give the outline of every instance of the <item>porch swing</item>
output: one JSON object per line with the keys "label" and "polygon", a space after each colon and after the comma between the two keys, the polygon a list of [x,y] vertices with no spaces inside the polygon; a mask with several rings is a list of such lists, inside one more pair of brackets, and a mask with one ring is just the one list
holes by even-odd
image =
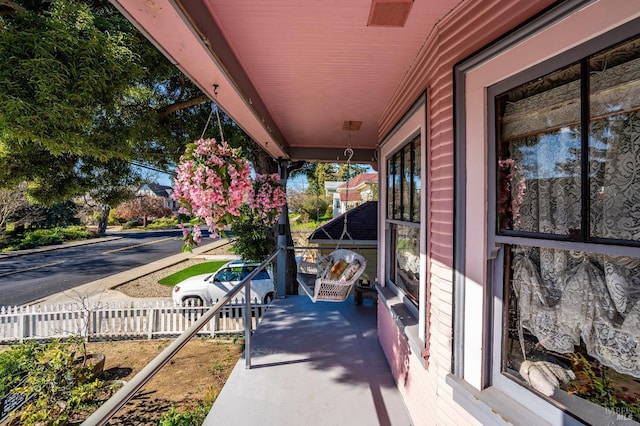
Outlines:
{"label": "porch swing", "polygon": [[[315,263],[301,260],[298,265],[298,273],[304,275],[307,279],[298,280],[301,286],[314,303],[319,301],[332,302],[343,302],[348,298],[355,284],[366,268],[366,259],[358,253],[340,247],[341,242],[347,237],[356,245],[348,230],[348,211],[345,211],[343,221],[343,230],[334,250],[329,254],[321,258]],[[354,153],[350,145],[350,133],[349,135],[349,145],[345,152],[347,160],[347,169],[349,169],[351,160]],[[331,241],[336,242],[325,229],[321,228]],[[347,182],[346,192],[348,201],[349,186]],[[315,283],[311,289],[310,282]]]}

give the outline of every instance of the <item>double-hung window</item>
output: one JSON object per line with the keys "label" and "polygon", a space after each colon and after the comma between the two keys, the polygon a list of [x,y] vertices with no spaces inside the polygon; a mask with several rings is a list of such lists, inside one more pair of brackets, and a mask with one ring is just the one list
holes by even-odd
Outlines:
{"label": "double-hung window", "polygon": [[604,49],[599,45],[575,61],[512,87],[503,81],[488,92],[495,106],[495,133],[492,182],[495,192],[494,214],[490,240],[502,248],[495,279],[503,297],[502,328],[500,368],[503,374],[567,410],[577,417],[589,421],[594,411],[614,413],[621,417],[640,421],[640,36],[630,39],[613,41]]}
{"label": "double-hung window", "polygon": [[391,316],[407,339],[412,352],[427,367],[428,354],[427,323],[429,316],[428,285],[426,277],[429,270],[425,220],[427,200],[426,148],[427,144],[426,93],[414,103],[382,142],[380,148],[380,160],[379,225],[385,231],[379,235],[378,276],[381,282],[378,302],[388,309]]}
{"label": "double-hung window", "polygon": [[420,229],[421,155],[420,134],[403,146],[387,159],[387,220],[390,242],[388,254],[389,262],[389,279],[415,305],[419,305],[420,291]]}

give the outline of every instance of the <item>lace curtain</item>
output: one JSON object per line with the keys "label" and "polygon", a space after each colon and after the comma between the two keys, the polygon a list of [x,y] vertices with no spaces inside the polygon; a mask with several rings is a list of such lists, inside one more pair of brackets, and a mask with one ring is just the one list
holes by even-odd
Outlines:
{"label": "lace curtain", "polygon": [[[622,373],[640,377],[640,259],[636,258],[554,249],[512,246],[512,284],[517,297],[520,325],[530,331],[547,350],[570,354],[583,341],[589,354],[605,365]],[[572,235],[581,229],[581,191],[579,141],[576,129],[568,129],[554,133],[526,137],[509,142],[510,168],[509,179],[510,207],[513,217],[512,230],[550,234]],[[590,162],[590,234],[594,237],[640,241],[640,113],[633,112],[616,118],[593,122]]]}

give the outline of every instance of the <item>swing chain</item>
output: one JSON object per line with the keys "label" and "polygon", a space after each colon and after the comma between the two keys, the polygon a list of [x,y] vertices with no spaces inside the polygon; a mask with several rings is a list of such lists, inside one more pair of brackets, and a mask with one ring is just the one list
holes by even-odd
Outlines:
{"label": "swing chain", "polygon": [[[355,242],[350,234],[348,230],[348,213],[349,189],[349,182],[350,178],[349,174],[351,166],[351,161],[354,155],[354,151],[351,147],[351,129],[349,129],[348,147],[344,150],[344,155],[347,161],[347,175],[345,201],[345,212],[343,215],[343,228],[341,236],[338,240],[335,248],[338,249],[341,247],[341,243],[346,236],[355,244]],[[322,230],[327,237],[333,242],[335,241],[324,227],[321,227]],[[316,215],[318,215],[318,210],[316,210]]]}
{"label": "swing chain", "polygon": [[352,242],[355,242],[348,231],[348,214],[349,192],[349,182],[351,178],[350,174],[351,162],[354,152],[351,146],[351,129],[349,125],[348,147],[345,149],[344,154],[347,160],[347,171],[346,175],[347,180],[346,185],[346,190],[345,211],[343,221],[343,230],[337,245],[336,248],[340,248],[340,245],[346,235]]}

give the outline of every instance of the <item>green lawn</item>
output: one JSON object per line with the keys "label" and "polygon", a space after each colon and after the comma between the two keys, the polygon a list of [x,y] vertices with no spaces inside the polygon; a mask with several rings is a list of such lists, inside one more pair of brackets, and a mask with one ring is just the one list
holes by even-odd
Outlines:
{"label": "green lawn", "polygon": [[170,286],[174,286],[178,283],[190,277],[197,275],[215,272],[223,265],[227,262],[225,261],[216,261],[214,262],[206,262],[199,264],[191,266],[173,274],[159,280],[159,283],[165,285]]}
{"label": "green lawn", "polygon": [[311,220],[311,221],[304,223],[291,223],[290,227],[292,232],[311,232],[330,220],[332,218],[321,218],[320,221]]}

